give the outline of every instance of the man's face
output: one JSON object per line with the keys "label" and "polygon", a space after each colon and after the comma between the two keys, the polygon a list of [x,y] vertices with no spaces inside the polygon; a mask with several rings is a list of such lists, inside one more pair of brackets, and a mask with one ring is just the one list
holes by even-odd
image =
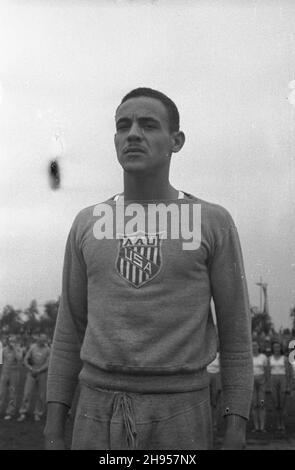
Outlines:
{"label": "man's face", "polygon": [[257,342],[253,342],[252,344],[253,354],[257,355],[259,353],[259,349],[258,344]]}
{"label": "man's face", "polygon": [[162,102],[156,99],[147,97],[136,97],[128,100],[119,106],[116,115],[116,125],[115,144],[118,161],[126,172],[145,172],[152,173],[157,169],[166,166],[169,168],[170,157],[172,152],[173,140],[173,136],[169,128],[168,114],[166,109]]}
{"label": "man's face", "polygon": [[47,335],[41,334],[37,340],[38,345],[42,346],[45,345],[47,337],[45,336]]}
{"label": "man's face", "polygon": [[10,346],[15,346],[16,344],[16,338],[14,336],[10,336],[8,339],[8,344],[12,345]]}

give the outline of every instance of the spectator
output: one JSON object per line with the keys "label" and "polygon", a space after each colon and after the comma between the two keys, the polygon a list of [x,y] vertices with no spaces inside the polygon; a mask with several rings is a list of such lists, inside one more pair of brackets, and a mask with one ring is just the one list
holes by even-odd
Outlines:
{"label": "spectator", "polygon": [[26,355],[24,360],[24,364],[28,371],[25,384],[23,400],[20,410],[20,415],[17,421],[24,421],[28,412],[31,400],[34,389],[37,388],[38,395],[34,411],[34,417],[35,421],[39,421],[44,412],[45,408],[46,390],[47,372],[49,360],[50,350],[47,344],[47,337],[45,334],[41,334],[38,338],[36,343],[31,346]]}
{"label": "spectator", "polygon": [[265,432],[265,387],[268,371],[268,361],[266,355],[260,352],[258,342],[254,340],[252,344],[253,348],[253,361],[254,383],[252,402],[252,413],[254,425],[254,432],[260,431]]}
{"label": "spectator", "polygon": [[5,415],[4,420],[11,420],[14,415],[16,411],[17,393],[17,388],[19,380],[19,366],[22,359],[22,353],[15,336],[12,335],[8,338],[6,346],[3,348],[2,355],[3,363],[1,376],[0,381],[0,412],[1,412],[5,402],[8,390],[8,404]]}
{"label": "spectator", "polygon": [[271,393],[273,404],[276,414],[276,426],[278,431],[285,432],[285,423],[286,401],[286,395],[290,393],[290,383],[291,373],[288,358],[283,355],[281,344],[275,340],[272,345],[272,354],[269,359]]}

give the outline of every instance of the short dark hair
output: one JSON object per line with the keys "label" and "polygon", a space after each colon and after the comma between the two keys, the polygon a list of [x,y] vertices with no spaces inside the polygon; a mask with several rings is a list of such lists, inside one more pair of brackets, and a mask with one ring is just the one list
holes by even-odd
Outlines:
{"label": "short dark hair", "polygon": [[252,348],[254,344],[257,344],[259,353],[261,353],[261,348],[259,343],[256,339],[252,339]]}
{"label": "short dark hair", "polygon": [[124,96],[120,104],[121,105],[129,99],[139,97],[147,97],[156,99],[162,102],[166,109],[168,114],[169,126],[170,132],[179,131],[180,123],[179,111],[178,111],[177,107],[173,101],[167,96],[161,92],[150,88],[142,87],[134,89]]}
{"label": "short dark hair", "polygon": [[277,344],[280,346],[280,352],[282,356],[284,354],[284,350],[283,345],[281,341],[276,339],[277,340],[273,340],[271,344],[271,349],[273,354],[274,350],[274,345]]}

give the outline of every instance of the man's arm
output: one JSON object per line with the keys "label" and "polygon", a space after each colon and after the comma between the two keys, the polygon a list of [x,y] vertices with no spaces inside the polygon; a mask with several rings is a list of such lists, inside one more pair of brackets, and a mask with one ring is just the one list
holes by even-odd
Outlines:
{"label": "man's arm", "polygon": [[223,404],[223,414],[226,418],[226,430],[224,442],[224,449],[242,449],[245,445],[246,422],[249,417],[253,386],[253,365],[251,339],[251,326],[249,301],[243,262],[241,249],[237,230],[229,214],[225,213],[220,229],[216,236],[214,253],[210,265],[210,275],[212,291],[216,314],[220,345],[220,357]]}
{"label": "man's arm", "polygon": [[59,449],[63,438],[65,422],[67,414],[66,410],[70,408],[78,380],[78,375],[82,366],[82,362],[80,358],[80,352],[87,323],[87,281],[86,266],[80,246],[76,225],[77,217],[67,239],[64,262],[63,273],[62,292],[50,357],[48,374],[47,391],[48,412],[46,426],[44,431],[46,442],[46,448],[55,449],[55,443],[49,441],[56,441]]}
{"label": "man's arm", "polygon": [[225,450],[243,450],[246,445],[246,429],[247,419],[238,415],[233,414],[225,417],[226,423],[226,429],[222,449]]}
{"label": "man's arm", "polygon": [[31,360],[32,347],[33,346],[31,346],[25,355],[24,360],[24,364],[26,368],[30,371],[34,370],[33,369],[30,363],[29,362],[30,358]]}
{"label": "man's arm", "polygon": [[48,356],[47,354],[46,361],[44,363],[36,372],[39,374],[46,371],[48,369],[49,365],[50,350],[49,352],[48,350]]}
{"label": "man's arm", "polygon": [[68,414],[69,408],[66,404],[51,402],[47,406],[47,418],[46,427],[44,431],[45,439],[45,450],[65,450],[66,448],[64,439],[66,418]]}
{"label": "man's arm", "polygon": [[22,359],[23,355],[22,356],[22,351],[20,347],[21,346],[15,345],[13,347],[15,353],[16,359],[19,363]]}

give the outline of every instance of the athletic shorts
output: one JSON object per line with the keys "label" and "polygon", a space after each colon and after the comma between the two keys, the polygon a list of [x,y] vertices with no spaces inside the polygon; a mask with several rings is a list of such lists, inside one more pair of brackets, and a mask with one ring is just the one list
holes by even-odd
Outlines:
{"label": "athletic shorts", "polygon": [[154,394],[144,394],[112,391],[100,389],[94,389],[82,384],[74,424],[72,444],[72,450],[107,450],[112,449],[116,450],[139,449],[143,450],[172,449],[186,449],[203,450],[212,448],[212,432],[209,387],[196,391],[180,393]]}
{"label": "athletic shorts", "polygon": [[286,391],[286,377],[285,375],[281,375],[277,374],[275,375],[271,375],[271,390],[275,392],[281,393],[285,393]]}
{"label": "athletic shorts", "polygon": [[272,399],[276,408],[282,408],[285,402],[286,384],[286,376],[277,374],[275,375],[271,375],[271,389]]}
{"label": "athletic shorts", "polygon": [[256,375],[258,376],[254,376],[254,385],[253,389],[252,402],[253,406],[260,406],[262,401],[264,402],[265,398],[265,386],[266,382],[265,377],[264,375]]}

